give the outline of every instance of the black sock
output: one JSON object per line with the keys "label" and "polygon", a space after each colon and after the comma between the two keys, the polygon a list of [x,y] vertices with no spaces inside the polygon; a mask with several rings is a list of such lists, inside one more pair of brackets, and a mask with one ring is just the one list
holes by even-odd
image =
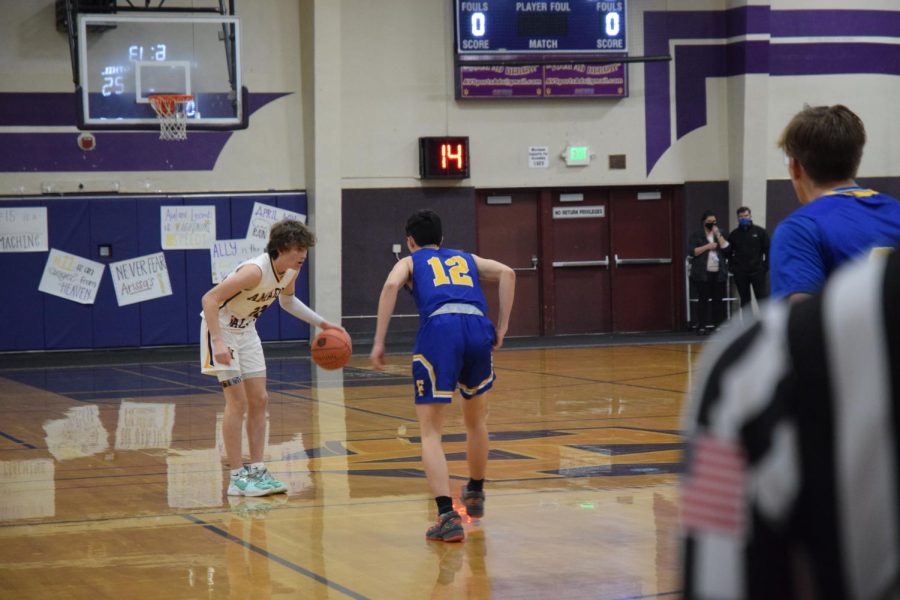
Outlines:
{"label": "black sock", "polygon": [[473,479],[469,479],[467,486],[468,491],[480,492],[483,491],[484,479],[477,480]]}
{"label": "black sock", "polygon": [[452,498],[448,496],[440,496],[435,498],[439,515],[442,515],[453,510],[452,502]]}

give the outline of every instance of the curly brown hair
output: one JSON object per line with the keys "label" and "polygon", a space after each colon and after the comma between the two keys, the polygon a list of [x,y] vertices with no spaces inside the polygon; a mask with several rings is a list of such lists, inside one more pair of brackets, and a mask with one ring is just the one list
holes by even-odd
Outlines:
{"label": "curly brown hair", "polygon": [[316,240],[315,234],[300,221],[285,219],[274,224],[271,228],[266,251],[272,259],[276,258],[282,253],[295,249],[299,250],[308,249],[315,246]]}

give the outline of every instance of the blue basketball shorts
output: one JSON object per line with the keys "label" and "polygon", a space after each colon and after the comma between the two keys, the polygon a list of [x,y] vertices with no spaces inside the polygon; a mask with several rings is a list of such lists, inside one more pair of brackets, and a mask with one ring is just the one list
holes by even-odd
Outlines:
{"label": "blue basketball shorts", "polygon": [[412,367],[415,400],[417,404],[450,402],[457,387],[464,398],[471,398],[490,389],[495,378],[492,361],[492,348],[495,338],[495,329],[490,320],[483,316],[451,313],[429,317],[421,327],[417,335]]}

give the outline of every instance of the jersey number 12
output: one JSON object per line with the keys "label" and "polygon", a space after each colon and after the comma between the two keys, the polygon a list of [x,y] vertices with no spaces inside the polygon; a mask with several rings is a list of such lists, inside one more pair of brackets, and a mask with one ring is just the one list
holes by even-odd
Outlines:
{"label": "jersey number 12", "polygon": [[[468,274],[469,270],[468,264],[464,258],[460,256],[453,256],[445,260],[443,265],[438,257],[432,257],[426,262],[431,266],[434,276],[433,283],[435,287],[449,284],[462,285],[472,287],[474,283]],[[445,266],[449,267],[449,278]]]}

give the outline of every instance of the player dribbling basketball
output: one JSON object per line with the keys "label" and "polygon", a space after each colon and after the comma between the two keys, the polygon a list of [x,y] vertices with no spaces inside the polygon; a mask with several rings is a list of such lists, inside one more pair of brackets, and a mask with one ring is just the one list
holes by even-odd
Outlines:
{"label": "player dribbling basketball", "polygon": [[[315,327],[323,329],[344,329],[329,322],[308,307],[295,296],[296,277],[307,257],[308,249],[315,245],[315,236],[304,224],[293,220],[283,220],[272,226],[266,252],[237,266],[226,278],[203,296],[201,319],[201,369],[204,374],[215,375],[223,387],[226,403],[222,429],[223,440],[231,471],[227,494],[233,496],[262,496],[287,491],[287,486],[270,475],[263,461],[265,444],[267,395],[266,386],[266,367],[261,341],[255,327],[256,318],[277,299],[284,310]],[[241,430],[245,412],[250,462],[242,463]]]}

